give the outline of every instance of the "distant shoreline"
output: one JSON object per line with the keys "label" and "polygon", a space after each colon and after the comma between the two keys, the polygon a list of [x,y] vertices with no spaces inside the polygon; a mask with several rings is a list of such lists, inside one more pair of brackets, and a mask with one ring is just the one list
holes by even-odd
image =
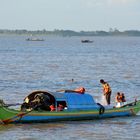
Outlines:
{"label": "distant shoreline", "polygon": [[65,37],[70,36],[90,36],[88,37],[93,36],[140,36],[140,31],[138,30],[130,30],[122,31],[116,30],[118,29],[107,31],[109,32],[105,31],[101,30],[102,31],[79,31],[79,32],[71,30],[60,30],[48,31],[44,29],[45,30],[37,30],[33,31],[23,30],[12,30],[4,29],[0,29],[0,35],[40,35],[55,36],[61,36]]}

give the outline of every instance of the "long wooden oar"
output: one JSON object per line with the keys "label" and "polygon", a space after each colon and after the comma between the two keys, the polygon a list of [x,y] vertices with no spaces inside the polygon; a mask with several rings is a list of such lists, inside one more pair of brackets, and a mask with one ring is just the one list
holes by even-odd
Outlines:
{"label": "long wooden oar", "polygon": [[18,103],[14,104],[5,104],[2,106],[7,107],[13,106],[22,105],[24,103]]}
{"label": "long wooden oar", "polygon": [[4,124],[8,124],[16,121],[19,120],[24,116],[28,114],[33,111],[33,110],[39,106],[40,105],[37,105],[33,107],[30,111],[26,112],[22,112],[13,117],[2,121]]}
{"label": "long wooden oar", "polygon": [[127,107],[128,106],[132,106],[137,105],[135,104],[139,101],[136,100],[135,101],[121,106],[120,108]]}

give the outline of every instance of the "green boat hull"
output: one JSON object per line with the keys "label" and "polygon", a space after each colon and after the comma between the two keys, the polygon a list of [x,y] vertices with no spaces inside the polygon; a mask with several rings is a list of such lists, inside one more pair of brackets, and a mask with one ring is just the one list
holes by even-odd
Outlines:
{"label": "green boat hull", "polygon": [[22,112],[18,110],[8,108],[1,105],[0,108],[0,120],[1,124],[16,123],[29,123],[46,122],[61,121],[65,121],[80,120],[84,120],[99,119],[115,117],[132,116],[136,115],[140,110],[140,101],[136,101],[138,102],[135,104],[134,103],[130,105],[130,104],[121,108],[104,108],[106,109],[102,111],[98,110],[85,110],[79,111],[81,110],[70,111],[66,110],[62,111],[51,111],[53,112],[47,111],[36,111]]}

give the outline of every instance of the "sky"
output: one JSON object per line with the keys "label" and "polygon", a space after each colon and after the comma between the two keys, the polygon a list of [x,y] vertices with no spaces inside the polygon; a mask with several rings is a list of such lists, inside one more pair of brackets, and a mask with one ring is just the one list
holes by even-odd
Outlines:
{"label": "sky", "polygon": [[82,31],[91,31],[100,30],[109,31],[110,28],[116,28],[121,31],[128,30],[140,30],[140,0],[0,0],[0,29],[18,29],[37,30],[41,30],[45,29],[50,31],[56,29]]}

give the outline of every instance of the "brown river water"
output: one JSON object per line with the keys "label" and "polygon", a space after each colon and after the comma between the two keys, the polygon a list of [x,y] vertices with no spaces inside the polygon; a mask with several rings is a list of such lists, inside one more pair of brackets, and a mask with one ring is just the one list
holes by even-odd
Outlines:
{"label": "brown river water", "polygon": [[[35,90],[44,90],[55,91],[61,89],[74,89],[80,86],[84,86],[87,92],[91,94],[95,99],[96,101],[100,102],[102,93],[101,86],[99,82],[100,79],[104,79],[109,82],[112,88],[112,95],[111,102],[113,105],[116,92],[120,91],[125,93],[127,101],[132,101],[136,98],[140,99],[140,58],[140,37],[51,37],[43,36],[45,41],[34,42],[25,40],[28,36],[0,36],[0,99],[3,99],[7,103],[22,103],[25,96],[26,96],[31,92]],[[59,122],[51,123],[27,124],[20,124],[0,125],[0,140],[75,140],[73,139],[82,140],[135,140],[140,140],[140,113],[136,116],[130,117],[114,118],[98,120],[80,121]],[[81,39],[86,39],[93,40],[93,43],[81,43]],[[75,79],[72,83],[71,79]]]}

